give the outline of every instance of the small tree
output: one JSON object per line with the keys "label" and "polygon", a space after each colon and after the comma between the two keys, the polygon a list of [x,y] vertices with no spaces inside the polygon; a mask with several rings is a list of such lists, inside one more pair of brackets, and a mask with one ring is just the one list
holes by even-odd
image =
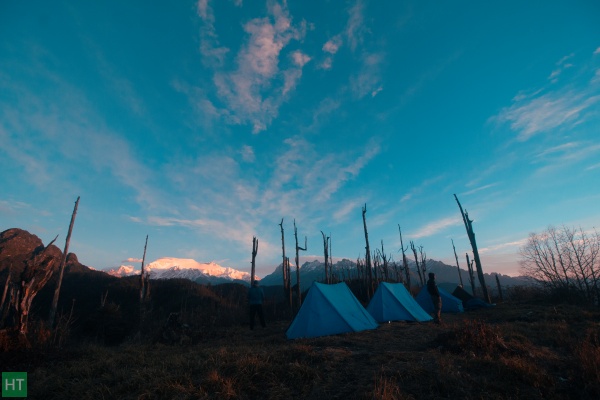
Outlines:
{"label": "small tree", "polygon": [[581,227],[577,229],[564,226],[559,230],[551,226],[540,234],[531,233],[526,243],[520,250],[522,271],[528,276],[537,280],[545,286],[554,290],[575,291],[592,304],[600,304],[600,236],[597,231],[585,232]]}

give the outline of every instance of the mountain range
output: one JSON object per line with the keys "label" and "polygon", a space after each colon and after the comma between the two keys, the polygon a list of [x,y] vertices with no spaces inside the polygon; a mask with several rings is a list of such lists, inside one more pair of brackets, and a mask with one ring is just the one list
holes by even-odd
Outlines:
{"label": "mountain range", "polygon": [[[470,291],[470,287],[468,271],[461,269],[459,275],[456,266],[452,266],[442,263],[444,262],[429,259],[426,263],[426,273],[433,272],[436,274],[436,280],[439,286],[452,292],[460,282],[462,276],[462,283],[465,288]],[[306,262],[300,267],[300,285],[302,291],[308,289],[314,281],[320,281],[324,280],[325,276],[324,264],[317,260]],[[343,279],[349,276],[356,277],[357,273],[356,262],[346,259],[342,259],[333,265],[332,271],[338,278]],[[262,286],[283,286],[282,267],[281,263],[274,272],[264,277],[261,281]],[[525,277],[514,277],[498,274],[498,278],[502,287],[526,285],[530,283],[529,279]],[[409,267],[412,285],[420,284],[414,261],[409,261]],[[496,282],[495,273],[484,273],[485,280],[487,286],[496,287]],[[295,267],[291,267],[291,284],[296,285],[297,281]],[[392,266],[389,270],[389,279],[396,279],[396,272]],[[480,283],[475,275],[475,286],[478,287]],[[398,272],[404,276],[399,265]]]}
{"label": "mountain range", "polygon": [[[144,267],[150,274],[150,279],[188,279],[201,284],[210,284],[215,285],[234,282],[249,285],[250,281],[250,274],[230,267],[223,267],[214,262],[206,263],[201,263],[191,259],[182,259],[169,257],[159,259],[148,264]],[[443,262],[429,259],[426,264],[427,272],[434,272],[439,286],[451,291],[461,282],[466,289],[470,290],[468,271],[460,269],[460,278],[456,267],[444,264]],[[325,274],[324,263],[316,260],[303,263],[299,270],[300,275],[301,291],[307,290],[314,281],[324,281]],[[332,272],[339,279],[359,276],[355,261],[343,259],[332,265]],[[260,279],[262,286],[283,286],[282,263],[273,272]],[[526,277],[514,277],[498,274],[498,278],[502,287],[523,285],[529,282]],[[118,268],[106,271],[110,275],[119,277],[133,275],[141,273],[132,266],[123,265]],[[412,285],[420,284],[414,261],[409,261],[409,266]],[[495,274],[484,273],[486,285],[496,287]],[[295,267],[291,267],[291,285],[296,285],[297,281]],[[396,271],[392,266],[389,271],[389,279],[396,280]],[[404,274],[398,265],[398,272],[404,280]],[[475,284],[479,287],[479,282],[476,276]]]}
{"label": "mountain range", "polygon": [[[152,279],[187,279],[202,284],[218,285],[225,283],[239,283],[247,286],[250,282],[250,273],[222,266],[214,262],[201,263],[191,259],[164,257],[145,265]],[[22,271],[26,261],[30,259],[35,250],[43,247],[42,241],[38,237],[20,229],[14,228],[0,233],[0,277],[8,274],[8,269],[12,270],[12,276],[15,280]],[[460,281],[457,268],[431,259],[427,263],[427,272],[436,272],[438,285],[452,291]],[[117,277],[121,277],[139,274],[133,266],[125,265],[106,271],[96,271],[80,263],[75,254],[69,253],[66,262],[66,272],[92,272],[96,274],[108,274]],[[307,290],[313,282],[325,280],[324,264],[317,260],[303,263],[299,270],[300,274],[301,290]],[[334,264],[332,268],[333,274],[339,279],[358,276],[356,262],[344,259]],[[262,286],[283,286],[281,263],[274,271],[261,279]],[[524,285],[531,282],[525,277],[512,277],[504,275],[497,275],[502,287]],[[62,252],[52,244],[49,251],[56,260],[55,269],[60,263]],[[412,285],[419,284],[414,261],[409,263]],[[496,274],[484,274],[487,286],[496,287]],[[466,289],[470,288],[467,271],[461,269],[462,280]],[[292,266],[291,281],[292,285],[296,285],[296,268]],[[396,277],[396,271],[390,267],[389,276],[393,281]],[[476,279],[476,287],[480,283]]]}
{"label": "mountain range", "polygon": [[[184,259],[169,257],[164,257],[147,264],[144,268],[149,274],[151,279],[187,279],[202,284],[210,284],[214,285],[218,284],[235,282],[249,285],[250,281],[250,273],[238,270],[228,267],[223,267],[214,262],[205,263],[201,263],[191,259]],[[132,266],[122,264],[119,268],[104,271],[110,275],[120,277],[139,274],[141,270],[137,270]]]}

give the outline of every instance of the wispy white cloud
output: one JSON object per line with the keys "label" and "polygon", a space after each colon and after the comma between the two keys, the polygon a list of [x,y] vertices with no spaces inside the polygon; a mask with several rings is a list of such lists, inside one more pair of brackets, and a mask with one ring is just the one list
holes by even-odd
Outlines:
{"label": "wispy white cloud", "polygon": [[374,158],[380,151],[380,146],[373,143],[367,146],[367,150],[352,163],[344,167],[337,169],[337,174],[332,174],[333,178],[328,181],[321,189],[315,197],[319,200],[326,201],[334,194],[348,181],[357,177],[360,172],[370,160]]}
{"label": "wispy white cloud", "polygon": [[546,149],[537,154],[536,157],[540,158],[549,155],[554,154],[559,152],[563,152],[580,146],[580,143],[576,142],[569,142],[563,144]]}
{"label": "wispy white cloud", "polygon": [[213,10],[209,4],[209,0],[199,0],[197,3],[197,12],[203,22],[200,32],[200,52],[203,57],[202,62],[209,67],[219,67],[223,65],[225,61],[225,58],[229,52],[228,48],[221,46],[215,28],[215,18]]}
{"label": "wispy white cloud", "polygon": [[292,59],[293,57],[294,64],[301,68],[312,59],[312,58],[298,50],[292,53]]}
{"label": "wispy white cloud", "polygon": [[598,164],[594,164],[590,166],[585,169],[587,171],[596,169],[600,168],[600,163],[596,163]]}
{"label": "wispy white cloud", "polygon": [[568,60],[574,57],[574,53],[572,53],[570,54],[565,56],[560,59],[556,64],[557,65],[562,65]]}
{"label": "wispy white cloud", "polygon": [[343,42],[341,35],[336,35],[330,39],[323,45],[322,49],[323,51],[328,53],[334,55],[337,53]]}
{"label": "wispy white cloud", "polygon": [[361,70],[350,78],[350,85],[352,92],[356,98],[361,98],[367,95],[371,95],[373,97],[382,89],[381,82],[381,69],[384,59],[384,55],[381,53],[364,53],[361,58]]}
{"label": "wispy white cloud", "polygon": [[318,66],[318,68],[328,70],[332,68],[333,64],[333,56],[336,54],[343,43],[342,35],[339,34],[334,36],[330,39],[323,45],[322,49],[327,55],[323,60]]}
{"label": "wispy white cloud", "polygon": [[240,152],[242,156],[242,159],[247,162],[254,162],[255,160],[255,155],[254,151],[252,147],[245,144]]}
{"label": "wispy white cloud", "polygon": [[356,50],[357,46],[363,42],[363,36],[366,30],[364,23],[364,5],[362,0],[358,0],[349,10],[349,18],[345,30],[345,35],[347,39],[349,45],[352,51]]}
{"label": "wispy white cloud", "polygon": [[524,238],[514,241],[507,242],[495,245],[479,248],[479,252],[483,254],[488,253],[510,250],[511,251],[518,251],[518,249],[527,243],[528,238]]}
{"label": "wispy white cloud", "polygon": [[317,67],[326,70],[328,70],[332,68],[333,64],[333,60],[332,57],[326,57]]}
{"label": "wispy white cloud", "polygon": [[463,196],[469,195],[494,187],[498,185],[498,183],[494,183],[486,185],[476,188],[475,188],[466,192],[461,193],[460,195]]}
{"label": "wispy white cloud", "polygon": [[374,97],[380,92],[383,90],[383,86],[379,86],[379,87],[372,91],[371,96]]}
{"label": "wispy white cloud", "polygon": [[23,202],[17,201],[12,201],[0,200],[0,214],[16,214],[22,211],[31,207],[29,204]]}
{"label": "wispy white cloud", "polygon": [[585,117],[585,112],[600,100],[600,96],[570,90],[565,92],[551,92],[535,98],[522,99],[511,106],[503,109],[498,116],[492,118],[501,123],[509,123],[513,130],[519,132],[517,139],[521,141],[525,141],[538,134],[565,126],[572,126],[582,121]]}
{"label": "wispy white cloud", "polygon": [[536,175],[544,175],[557,170],[560,169],[566,168],[574,164],[584,162],[588,160],[597,160],[600,153],[600,144],[583,143],[565,147],[556,146],[558,147],[549,150],[553,150],[546,154],[546,165],[534,171]]}
{"label": "wispy white cloud", "polygon": [[595,55],[596,55],[600,54],[600,47],[599,47],[592,53]]}
{"label": "wispy white cloud", "polygon": [[488,179],[496,174],[508,169],[522,159],[522,156],[515,151],[503,151],[501,157],[497,160],[487,167],[481,170],[474,171],[475,177],[466,183],[465,187],[473,187],[479,185],[484,180]]}
{"label": "wispy white cloud", "polygon": [[[151,215],[140,222],[151,226],[166,227],[173,227],[171,226],[183,227],[196,230],[205,235],[209,235],[224,240],[228,243],[232,241],[241,246],[247,247],[252,242],[252,238],[256,235],[257,227],[255,222],[238,216],[234,220],[228,219],[201,218],[191,219],[170,217],[166,217]],[[261,254],[266,257],[271,257],[278,252],[278,247],[273,244],[261,236],[259,245]]]}
{"label": "wispy white cloud", "polygon": [[425,180],[418,186],[414,187],[406,194],[402,197],[400,201],[403,202],[409,201],[425,192],[429,187],[443,179],[444,175],[439,176]]}
{"label": "wispy white cloud", "polygon": [[312,122],[308,129],[308,130],[313,131],[317,129],[323,121],[327,119],[333,112],[339,109],[341,105],[341,101],[336,98],[327,97],[321,101],[312,113]]}
{"label": "wispy white cloud", "polygon": [[549,80],[553,80],[560,74],[562,70],[560,69],[555,69],[557,70],[553,70],[548,78]]}
{"label": "wispy white cloud", "polygon": [[348,200],[341,204],[338,208],[333,214],[333,218],[335,222],[340,222],[347,219],[348,215],[353,212],[359,213],[358,212],[366,200],[363,198],[354,199]]}
{"label": "wispy white cloud", "polygon": [[294,51],[291,56],[294,64],[297,68],[289,68],[283,72],[284,78],[284,85],[282,91],[283,96],[286,96],[289,92],[294,90],[298,82],[302,75],[302,69],[306,63],[307,63],[312,59],[307,55],[299,51]]}
{"label": "wispy white cloud", "polygon": [[[79,89],[59,77],[54,77],[52,82],[54,91],[52,99],[48,99],[24,86],[16,86],[12,88],[19,93],[19,102],[12,104],[4,104],[0,116],[0,131],[10,131],[0,145],[7,155],[24,168],[29,182],[42,187],[59,180],[65,189],[74,185],[72,175],[78,175],[80,168],[89,172],[108,171],[118,182],[134,191],[136,201],[144,207],[154,208],[162,201],[158,191],[154,190],[150,182],[155,174],[140,162],[125,135],[106,126],[103,120]],[[64,163],[56,164],[55,159],[62,159]],[[44,70],[40,68],[39,73],[44,74]],[[69,179],[60,179],[68,175]]]}
{"label": "wispy white cloud", "polygon": [[[268,4],[268,17],[251,19],[243,26],[247,39],[238,52],[236,58],[237,69],[230,71],[222,68],[222,62],[212,64],[214,72],[213,82],[217,89],[218,96],[225,104],[225,108],[237,118],[226,120],[231,123],[251,123],[254,134],[264,130],[278,114],[279,108],[289,94],[295,87],[302,74],[302,68],[311,58],[298,50],[291,54],[291,66],[280,69],[280,60],[283,49],[293,40],[299,40],[304,37],[307,25],[303,22],[297,26],[293,25],[291,17],[285,5],[273,2]],[[205,15],[205,30],[211,34],[200,34],[212,39],[216,37],[214,19],[208,11],[210,7],[199,10],[200,16]],[[218,55],[225,54],[220,49]],[[281,85],[281,90],[277,90],[277,85]]]}
{"label": "wispy white cloud", "polygon": [[520,142],[524,142],[541,133],[552,134],[581,124],[592,118],[596,118],[596,106],[600,101],[600,97],[597,86],[593,84],[595,78],[591,79],[592,86],[588,78],[591,71],[596,72],[592,67],[592,61],[580,62],[581,66],[576,73],[569,75],[567,80],[560,85],[556,85],[558,76],[568,69],[574,67],[574,63],[568,62],[575,54],[569,54],[555,63],[559,68],[555,68],[549,77],[553,84],[531,90],[521,91],[514,97],[511,105],[502,109],[499,114],[488,119],[499,124],[508,124],[512,130],[517,133],[516,140]]}
{"label": "wispy white cloud", "polygon": [[451,226],[459,225],[463,223],[462,219],[456,216],[451,217],[446,217],[429,223],[425,225],[420,228],[415,232],[408,235],[411,238],[415,239],[432,236],[438,233]]}
{"label": "wispy white cloud", "polygon": [[564,57],[559,60],[556,64],[559,67],[553,70],[548,78],[552,83],[556,83],[558,82],[558,78],[561,73],[567,69],[572,68],[574,65],[571,63],[566,63],[566,61],[574,57],[574,53],[571,53],[571,54]]}
{"label": "wispy white cloud", "polygon": [[[312,219],[322,218],[323,213],[327,214],[327,210],[331,210],[330,215],[338,210],[336,205],[329,202],[332,197],[336,196],[344,185],[358,176],[362,170],[380,151],[379,145],[373,141],[367,144],[367,150],[358,154],[354,151],[350,152],[337,152],[324,153],[303,138],[296,136],[285,140],[286,149],[282,149],[275,161],[276,168],[273,172],[271,179],[265,183],[263,193],[258,207],[263,215],[293,215],[299,219],[310,215]],[[311,201],[302,201],[309,198]]]}
{"label": "wispy white cloud", "polygon": [[140,258],[131,258],[131,257],[122,261],[122,263],[141,263],[143,260]]}

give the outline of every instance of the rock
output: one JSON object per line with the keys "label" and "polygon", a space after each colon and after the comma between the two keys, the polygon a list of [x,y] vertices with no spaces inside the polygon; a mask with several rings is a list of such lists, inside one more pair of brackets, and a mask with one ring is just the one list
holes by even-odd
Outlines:
{"label": "rock", "polygon": [[[0,274],[4,276],[8,275],[8,269],[10,268],[12,281],[18,283],[29,261],[38,253],[44,249],[44,244],[40,238],[24,230],[16,228],[11,228],[0,233]],[[52,244],[45,254],[55,259],[54,265],[54,269],[59,268],[62,253],[58,247]]]}

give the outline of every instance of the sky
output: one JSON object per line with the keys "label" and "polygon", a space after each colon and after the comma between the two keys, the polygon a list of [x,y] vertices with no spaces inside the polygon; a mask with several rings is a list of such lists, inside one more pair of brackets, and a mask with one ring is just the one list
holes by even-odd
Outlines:
{"label": "sky", "polygon": [[285,232],[286,254],[293,259],[295,218],[301,242],[306,235],[308,247],[301,260],[311,260],[323,254],[322,232],[330,236],[333,259],[365,257],[362,208],[365,204],[371,249],[382,246],[396,260],[401,260],[398,225],[402,228],[404,243],[423,247],[426,257],[454,265],[453,239],[462,269],[466,268],[465,253],[471,250],[454,193],[472,218],[484,271],[519,275],[519,250],[530,233],[561,225],[592,230],[600,226],[600,7],[599,1],[540,1],[246,1],[19,1],[1,0],[0,5],[0,231],[15,227],[30,231],[47,243],[55,237],[62,249],[76,198],[81,197],[69,250],[84,264],[101,270],[130,264],[139,267],[148,234],[147,262],[163,257],[191,258],[249,272],[253,237],[258,237],[257,275],[267,275],[281,262],[281,218]]}

